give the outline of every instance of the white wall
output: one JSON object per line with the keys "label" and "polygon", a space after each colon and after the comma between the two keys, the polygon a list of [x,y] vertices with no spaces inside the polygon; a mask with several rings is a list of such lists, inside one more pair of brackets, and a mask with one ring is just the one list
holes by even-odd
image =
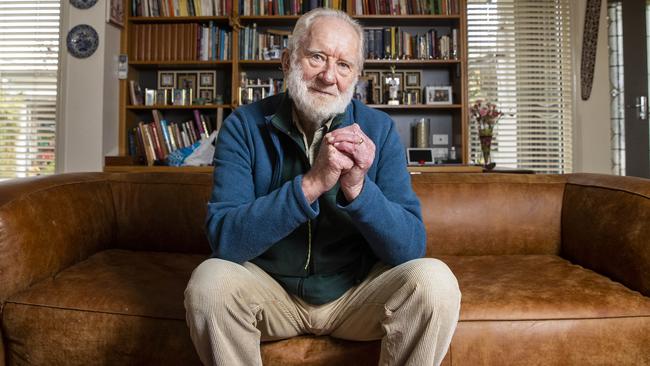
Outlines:
{"label": "white wall", "polygon": [[[103,156],[116,155],[118,150],[118,104],[119,92],[116,72],[117,56],[119,49],[120,30],[105,22],[106,0],[99,0],[95,6],[86,10],[79,10],[69,5],[69,1],[62,1],[62,47],[64,51],[61,64],[61,75],[59,133],[57,145],[57,171],[62,172],[85,171],[100,171],[103,167]],[[574,0],[573,5],[573,36],[575,88],[574,141],[573,158],[575,172],[611,173],[610,109],[607,44],[606,0],[602,3],[597,55],[593,87],[590,99],[586,101],[580,100],[580,68],[581,46],[586,0]],[[67,54],[64,41],[68,30],[80,23],[90,24],[98,31],[100,38],[99,49],[88,59],[77,59]]]}
{"label": "white wall", "polygon": [[574,118],[574,145],[573,152],[574,172],[586,172],[610,174],[612,165],[611,152],[611,136],[608,55],[607,22],[607,0],[602,0],[599,27],[598,44],[591,97],[586,101],[581,100],[580,77],[580,70],[584,16],[586,5],[586,0],[577,0],[572,2],[572,10],[573,44],[575,109]]}
{"label": "white wall", "polygon": [[[71,6],[68,1],[62,1],[61,46],[62,50],[60,78],[59,129],[57,144],[57,172],[102,171],[104,155],[117,154],[118,116],[118,97],[119,91],[116,73],[117,55],[119,51],[119,42],[120,30],[106,23],[106,0],[99,0],[93,7],[82,11]],[[98,33],[100,39],[98,48],[93,55],[84,59],[78,59],[68,54],[65,42],[68,31],[78,24],[87,24],[92,26]]]}

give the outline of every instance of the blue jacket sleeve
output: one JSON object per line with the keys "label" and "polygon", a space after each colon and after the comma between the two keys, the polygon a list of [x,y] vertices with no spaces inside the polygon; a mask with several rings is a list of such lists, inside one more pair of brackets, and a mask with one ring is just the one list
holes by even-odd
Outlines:
{"label": "blue jacket sleeve", "polygon": [[[318,215],[318,202],[310,205],[305,198],[301,186],[302,176],[298,176],[265,195],[257,197],[256,192],[254,174],[254,150],[259,148],[252,139],[250,127],[240,120],[240,113],[234,112],[225,122],[220,131],[214,157],[214,183],[207,214],[206,227],[209,242],[212,249],[212,256],[240,263],[253,259],[263,253],[272,245],[288,235],[301,224]],[[267,174],[271,175],[270,165]]]}
{"label": "blue jacket sleeve", "polygon": [[425,253],[426,245],[426,234],[422,220],[420,203],[412,188],[410,176],[406,166],[405,152],[393,122],[385,141],[375,141],[377,148],[375,159],[377,166],[376,176],[374,181],[366,177],[361,194],[346,206],[339,207],[349,213],[359,230],[381,261],[390,265],[397,265],[413,259],[422,257]]}

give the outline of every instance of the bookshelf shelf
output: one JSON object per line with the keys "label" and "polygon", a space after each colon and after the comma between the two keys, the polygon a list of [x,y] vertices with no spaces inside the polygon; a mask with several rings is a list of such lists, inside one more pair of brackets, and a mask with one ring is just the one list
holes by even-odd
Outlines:
{"label": "bookshelf shelf", "polygon": [[405,59],[401,60],[387,59],[368,59],[364,62],[366,66],[376,66],[395,65],[400,66],[404,65],[421,66],[448,65],[457,65],[462,62],[459,60],[447,60],[437,59],[433,60],[417,59]]}
{"label": "bookshelf shelf", "polygon": [[161,69],[168,68],[172,69],[181,68],[206,69],[209,69],[217,67],[226,67],[232,65],[232,61],[210,60],[212,61],[200,61],[134,61],[130,62],[130,66],[136,67],[144,69]]}
{"label": "bookshelf shelf", "polygon": [[156,105],[150,106],[134,105],[130,105],[126,106],[126,109],[131,110],[142,110],[146,111],[155,109],[162,110],[215,110],[221,108],[231,108],[231,105],[217,104],[212,104],[208,105],[190,105],[186,106],[174,105]]}
{"label": "bookshelf shelf", "polygon": [[374,104],[370,104],[367,106],[374,108],[384,110],[454,110],[454,109],[458,110],[462,109],[462,104],[432,105],[423,104],[407,105],[404,104],[400,105],[396,105]]}
{"label": "bookshelf shelf", "polygon": [[133,16],[128,17],[128,21],[134,23],[184,23],[203,22],[207,22],[212,21],[214,22],[227,24],[229,21],[229,16],[189,16],[167,17],[155,17]]}
{"label": "bookshelf shelf", "polygon": [[[192,120],[197,112],[209,121],[214,122],[226,117],[238,106],[244,89],[250,89],[252,85],[239,85],[249,79],[264,84],[274,83],[274,90],[282,90],[281,60],[246,60],[240,55],[262,55],[252,45],[261,43],[259,35],[285,37],[298,19],[299,15],[239,15],[243,1],[219,0],[210,2],[215,8],[228,9],[229,16],[135,16],[133,5],[147,4],[165,7],[168,2],[151,0],[127,0],[125,10],[129,13],[121,37],[120,53],[127,54],[129,59],[129,80],[120,80],[119,143],[119,156],[127,158],[133,149],[133,140],[128,137],[141,122],[151,123],[155,109],[162,113],[163,117],[175,123]],[[409,125],[417,118],[431,118],[431,133],[445,133],[459,153],[459,160],[467,164],[469,135],[467,89],[467,19],[466,0],[449,0],[445,6],[450,6],[446,11],[436,5],[435,14],[414,15],[357,15],[357,5],[385,7],[392,3],[387,0],[380,0],[372,4],[358,0],[345,1],[345,10],[367,30],[382,31],[383,42],[393,36],[392,43],[375,43],[375,49],[384,51],[387,44],[392,48],[393,59],[366,59],[363,69],[376,75],[370,100],[385,100],[387,73],[393,67],[402,75],[400,100],[415,100],[424,103],[428,86],[442,85],[451,87],[454,104],[418,104],[405,105],[369,104],[371,108],[381,110],[391,115],[398,126],[403,144],[409,145],[411,132]],[[196,90],[193,96],[204,95],[209,88],[214,94],[212,101],[220,97],[226,104],[186,105],[131,105],[130,81],[135,80],[143,89],[179,88],[180,76],[196,73]],[[212,167],[186,168],[151,166],[115,165],[107,163],[106,171],[147,171],[211,172]],[[439,57],[445,53],[438,52],[440,36],[456,33],[458,44],[454,43],[457,59],[416,59],[413,57]],[[204,39],[217,44],[218,56],[214,57],[215,48],[209,43],[207,58],[231,58],[227,60],[198,61],[206,58]],[[202,75],[213,74],[215,83],[206,88],[198,84]],[[422,53],[420,42],[425,35],[427,44],[434,53]],[[174,75],[170,84],[161,85],[161,74]],[[196,9],[183,14],[207,14],[194,5]],[[402,48],[402,43],[412,42],[411,53]],[[214,37],[215,28],[217,32],[227,32],[226,38]],[[247,94],[248,101],[259,97],[258,89],[253,88],[253,99]],[[394,59],[396,55],[409,54],[412,59]],[[410,99],[414,89],[420,91],[414,94],[418,99]],[[259,34],[245,33],[251,29],[256,29]],[[241,50],[245,45],[251,45],[248,51]],[[269,1],[262,4],[273,5],[276,0]],[[162,14],[174,14],[167,9]],[[446,2],[430,2],[441,5]],[[184,86],[188,79],[183,79]]]}

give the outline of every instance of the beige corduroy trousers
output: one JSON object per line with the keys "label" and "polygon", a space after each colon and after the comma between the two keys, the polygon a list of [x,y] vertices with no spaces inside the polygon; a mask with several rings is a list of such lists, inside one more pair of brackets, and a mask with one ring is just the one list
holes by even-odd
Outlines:
{"label": "beige corduroy trousers", "polygon": [[309,304],[288,293],[268,274],[252,263],[238,264],[218,259],[209,259],[198,266],[194,271],[185,292],[186,315],[191,337],[202,362],[206,365],[239,365],[246,366],[261,365],[260,341],[284,339],[304,334],[327,335],[341,339],[362,341],[382,339],[379,365],[439,365],[448,349],[458,320],[461,296],[456,278],[443,262],[429,257],[410,261],[392,268],[382,264],[376,265],[365,280],[334,301],[318,306]]}

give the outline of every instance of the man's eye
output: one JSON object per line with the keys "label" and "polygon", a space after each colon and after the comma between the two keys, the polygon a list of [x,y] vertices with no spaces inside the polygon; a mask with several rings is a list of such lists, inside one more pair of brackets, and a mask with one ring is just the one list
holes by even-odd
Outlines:
{"label": "man's eye", "polygon": [[322,55],[318,54],[314,54],[311,56],[313,60],[320,62],[324,61],[324,57]]}
{"label": "man's eye", "polygon": [[351,66],[349,64],[345,63],[339,63],[339,67],[344,68],[342,69],[350,70],[351,68]]}

